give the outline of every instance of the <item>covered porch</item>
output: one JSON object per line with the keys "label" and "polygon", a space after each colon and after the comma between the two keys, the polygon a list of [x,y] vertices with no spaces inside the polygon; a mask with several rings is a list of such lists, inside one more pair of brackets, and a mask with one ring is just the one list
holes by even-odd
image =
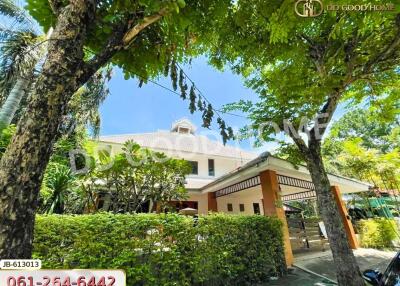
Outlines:
{"label": "covered porch", "polygon": [[[293,264],[294,259],[288,222],[285,212],[285,202],[308,199],[315,199],[316,196],[309,172],[304,166],[296,166],[284,160],[272,156],[268,153],[265,153],[247,164],[207,185],[202,188],[202,193],[207,194],[207,201],[208,211],[229,213],[234,214],[257,214],[269,216],[276,216],[282,221],[284,238],[286,262],[288,266]],[[342,200],[341,194],[368,191],[372,185],[352,179],[333,175],[329,175],[333,197],[337,204],[344,223],[345,228],[351,247],[355,250],[358,246],[357,239],[345,206]]]}

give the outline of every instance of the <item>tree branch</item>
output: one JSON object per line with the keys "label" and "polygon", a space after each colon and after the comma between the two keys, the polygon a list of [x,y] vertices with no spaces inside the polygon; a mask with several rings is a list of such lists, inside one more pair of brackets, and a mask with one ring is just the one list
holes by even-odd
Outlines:
{"label": "tree branch", "polygon": [[302,138],[300,137],[299,132],[292,132],[294,131],[290,128],[285,128],[285,124],[283,122],[282,124],[278,124],[278,127],[282,130],[284,130],[284,134],[285,133],[291,137],[294,142],[301,152],[305,155],[307,155],[309,151],[308,147]]}
{"label": "tree branch", "polygon": [[290,136],[295,143],[297,147],[298,147],[301,152],[305,157],[308,156],[309,152],[309,148],[308,147],[304,141],[301,137],[295,134],[290,133]]}
{"label": "tree branch", "polygon": [[127,31],[123,38],[122,42],[125,47],[128,47],[137,35],[148,26],[158,21],[159,20],[168,13],[168,8],[164,8],[155,14],[150,16],[144,17],[142,21],[134,26],[134,27]]}
{"label": "tree branch", "polygon": [[[341,91],[337,91],[328,97],[327,101],[318,113],[316,120],[313,127],[312,128],[309,133],[310,138],[309,139],[310,141],[317,140],[315,141],[320,141],[327,128],[327,124],[331,121],[333,115],[336,109],[341,95]],[[319,117],[322,115],[326,115],[327,116]]]}
{"label": "tree branch", "polygon": [[400,44],[400,14],[397,14],[395,22],[396,30],[395,36],[389,45],[385,47],[385,49],[373,59],[367,62],[367,63],[362,70],[362,74],[367,73],[369,73],[371,68],[375,65],[379,63],[388,59],[391,55],[397,51],[398,51]]}
{"label": "tree branch", "polygon": [[127,29],[127,25],[125,22],[120,24],[114,28],[112,34],[108,40],[105,46],[101,51],[101,52],[96,55],[91,59],[88,62],[84,63],[84,66],[82,70],[82,74],[78,80],[78,84],[81,85],[87,82],[92,75],[99,69],[107,63],[108,63],[113,56],[119,51],[123,48],[122,40],[124,36]]}
{"label": "tree branch", "polygon": [[140,32],[150,25],[156,22],[169,12],[166,7],[160,10],[160,11],[153,15],[145,17],[137,24],[133,27],[129,29],[129,21],[125,21],[116,26],[111,36],[108,40],[107,43],[101,52],[86,63],[85,62],[84,66],[82,73],[79,79],[79,84],[83,84],[100,68],[110,61],[113,56],[118,52],[125,48],[128,48],[129,46]]}
{"label": "tree branch", "polygon": [[62,7],[63,7],[63,4],[61,0],[48,0],[48,2],[50,6],[52,11],[53,11],[54,15],[58,16]]}

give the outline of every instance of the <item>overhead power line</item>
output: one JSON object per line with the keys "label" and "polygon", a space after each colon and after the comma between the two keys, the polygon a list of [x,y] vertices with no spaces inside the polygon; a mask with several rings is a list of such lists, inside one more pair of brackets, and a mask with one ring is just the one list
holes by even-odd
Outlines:
{"label": "overhead power line", "polygon": [[[138,77],[143,80],[147,80],[149,82],[174,94],[180,96],[181,94],[166,86],[161,84],[160,83],[150,79],[146,79],[143,77],[137,74],[134,75],[138,76]],[[219,112],[223,114],[225,114],[242,118],[246,118],[247,120],[247,117],[242,115],[237,114],[223,111],[223,110],[213,108],[214,111],[220,116],[218,113]],[[209,103],[212,104],[204,95],[202,95],[200,96]],[[195,88],[198,90],[196,86]],[[199,92],[200,94],[200,91]]]}
{"label": "overhead power line", "polygon": [[[195,83],[178,63],[175,64],[182,70],[182,71],[185,77],[192,83],[194,87],[199,93],[199,94],[207,103],[212,104],[211,102],[198,87]],[[219,113],[220,112],[224,114],[225,114],[238,117],[245,118],[247,119],[247,117],[242,115],[237,114],[224,111],[219,109],[214,109],[213,107],[213,109],[217,114],[217,115],[221,117]]]}

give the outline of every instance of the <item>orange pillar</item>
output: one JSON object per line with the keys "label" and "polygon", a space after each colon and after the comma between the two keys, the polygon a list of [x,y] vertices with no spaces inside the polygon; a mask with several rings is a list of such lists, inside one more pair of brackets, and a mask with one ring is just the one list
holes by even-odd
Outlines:
{"label": "orange pillar", "polygon": [[335,199],[337,205],[339,210],[339,212],[343,220],[344,227],[349,241],[350,246],[353,250],[358,248],[358,243],[356,235],[352,224],[346,208],[341,196],[340,190],[338,186],[331,186],[331,190]]}
{"label": "orange pillar", "polygon": [[267,170],[260,173],[260,179],[263,198],[264,215],[269,216],[275,216],[282,222],[283,226],[282,233],[283,231],[284,248],[286,264],[287,266],[291,266],[293,263],[293,255],[291,246],[288,226],[282,202],[280,198],[280,194],[279,185],[277,177],[276,172],[271,170]]}
{"label": "orange pillar", "polygon": [[208,193],[208,211],[217,212],[218,212],[218,209],[216,196],[215,192],[212,192]]}

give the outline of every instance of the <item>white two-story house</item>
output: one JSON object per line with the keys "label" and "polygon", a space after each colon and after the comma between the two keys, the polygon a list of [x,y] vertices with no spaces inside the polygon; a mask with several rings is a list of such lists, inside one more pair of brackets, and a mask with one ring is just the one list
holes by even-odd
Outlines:
{"label": "white two-story house", "polygon": [[192,167],[192,172],[186,179],[186,187],[190,196],[186,202],[179,202],[181,208],[189,207],[198,209],[199,213],[204,214],[208,212],[207,201],[207,194],[202,193],[200,189],[226,174],[237,169],[257,157],[257,154],[227,145],[223,145],[220,141],[208,139],[208,136],[196,134],[196,127],[188,119],[184,118],[173,123],[170,130],[164,130],[153,132],[137,134],[107,135],[99,137],[99,145],[111,147],[111,152],[116,153],[121,152],[123,144],[128,140],[132,140],[141,146],[158,152],[162,152],[171,157],[184,159],[191,163]]}

